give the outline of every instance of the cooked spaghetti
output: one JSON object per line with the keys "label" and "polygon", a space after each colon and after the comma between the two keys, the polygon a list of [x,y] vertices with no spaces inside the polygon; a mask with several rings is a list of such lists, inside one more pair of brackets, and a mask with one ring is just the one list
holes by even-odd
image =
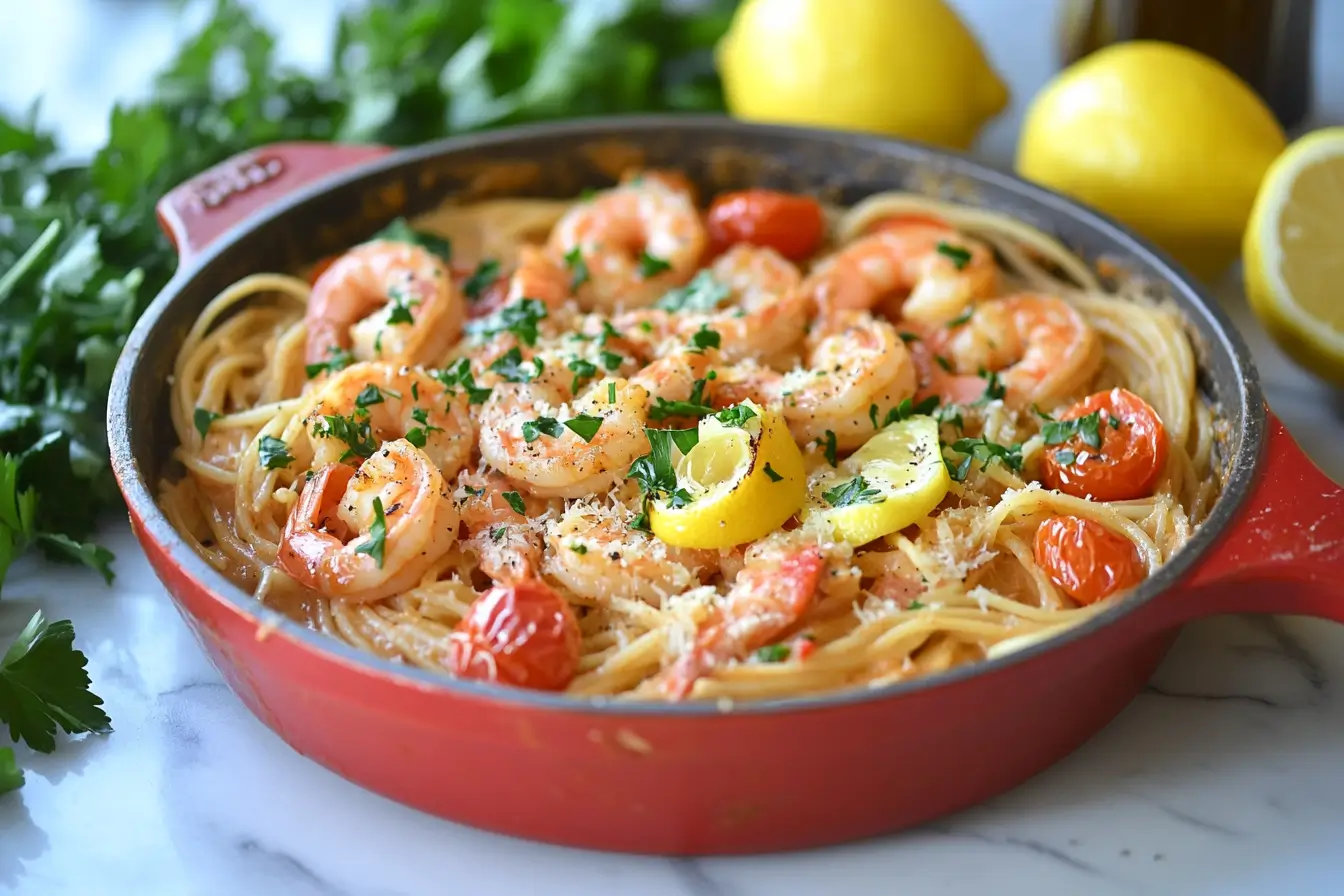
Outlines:
{"label": "cooked spaghetti", "polygon": [[264,602],[321,631],[383,657],[451,675],[597,698],[767,700],[900,681],[1022,648],[1093,617],[1168,560],[1206,516],[1221,487],[1213,409],[1196,391],[1196,358],[1179,314],[1135,289],[1106,288],[1091,268],[1051,237],[1001,213],[894,192],[838,212],[801,197],[756,190],[720,196],[703,212],[680,175],[648,171],[578,201],[512,200],[446,207],[410,225],[402,221],[303,277],[266,273],[243,278],[211,301],[183,342],[170,387],[181,474],[162,482],[160,504],[203,559]]}

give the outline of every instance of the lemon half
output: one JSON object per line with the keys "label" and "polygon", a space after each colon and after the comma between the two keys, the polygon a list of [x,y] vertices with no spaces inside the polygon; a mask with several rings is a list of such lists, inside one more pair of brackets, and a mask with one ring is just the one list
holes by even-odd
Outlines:
{"label": "lemon half", "polygon": [[1340,269],[1344,259],[1344,127],[1321,130],[1297,140],[1272,165],[1258,193],[1244,240],[1244,274],[1246,291],[1252,307],[1271,334],[1294,359],[1323,376],[1344,384],[1344,304],[1339,297]]}
{"label": "lemon half", "polygon": [[864,445],[835,468],[824,467],[814,473],[809,483],[805,517],[819,516],[830,522],[839,537],[852,544],[863,544],[899,530],[927,516],[941,501],[950,487],[950,478],[941,455],[938,424],[932,417],[920,415],[891,424],[869,439]]}
{"label": "lemon half", "polygon": [[691,500],[662,497],[649,503],[649,523],[653,534],[672,546],[703,549],[721,549],[758,540],[778,528],[802,506],[806,491],[806,475],[801,454],[779,411],[749,401],[699,421],[697,443],[676,464],[677,485]]}

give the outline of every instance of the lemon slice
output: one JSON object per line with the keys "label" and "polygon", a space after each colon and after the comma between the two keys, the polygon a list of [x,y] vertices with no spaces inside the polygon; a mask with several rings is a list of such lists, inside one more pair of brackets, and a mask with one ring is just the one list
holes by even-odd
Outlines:
{"label": "lemon slice", "polygon": [[754,541],[774,531],[800,508],[805,498],[806,478],[802,456],[778,410],[747,401],[700,421],[697,442],[675,465],[679,495],[650,501],[648,522],[654,535],[673,546],[703,549],[720,549]]}
{"label": "lemon slice", "polygon": [[1344,271],[1344,127],[1319,130],[1296,141],[1272,164],[1257,196],[1243,243],[1245,288],[1253,310],[1283,349],[1298,362],[1325,377],[1344,384],[1344,306],[1339,297],[1339,283]]}
{"label": "lemon slice", "polygon": [[949,489],[950,479],[941,455],[938,423],[931,417],[921,415],[891,424],[876,434],[835,468],[823,467],[814,473],[809,483],[805,517],[818,516],[830,522],[839,537],[855,545],[863,544],[906,527],[924,517],[938,505]]}

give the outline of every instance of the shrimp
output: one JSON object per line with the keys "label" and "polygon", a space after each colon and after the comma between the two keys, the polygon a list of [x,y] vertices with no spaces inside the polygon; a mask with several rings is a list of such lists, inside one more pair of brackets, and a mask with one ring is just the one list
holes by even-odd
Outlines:
{"label": "shrimp", "polygon": [[[457,505],[467,536],[464,546],[476,556],[481,570],[497,584],[510,584],[536,577],[540,570],[543,547],[540,528],[530,522],[545,516],[552,508],[552,502],[512,491],[510,482],[501,473],[464,470],[458,479]],[[515,502],[523,507],[523,513],[516,510]]]}
{"label": "shrimp", "polygon": [[899,316],[934,325],[955,318],[972,302],[997,293],[999,277],[992,251],[983,243],[967,238],[949,226],[923,221],[898,221],[858,240],[818,263],[803,288],[824,312],[834,309],[873,309],[889,298],[904,303],[899,305]]}
{"label": "shrimp", "polygon": [[679,334],[686,338],[704,326],[720,334],[720,351],[728,362],[754,357],[774,357],[786,352],[802,339],[812,313],[811,301],[801,288],[801,275],[796,266],[772,249],[742,244],[730,249],[716,260],[709,270],[712,278],[728,290],[732,301],[727,309],[711,314],[684,313],[677,315]]}
{"label": "shrimp", "polygon": [[988,384],[985,379],[977,375],[964,375],[953,373],[942,365],[951,366],[949,361],[936,353],[926,338],[916,338],[906,344],[917,373],[918,387],[915,397],[917,402],[934,395],[944,404],[969,405],[983,397]]}
{"label": "shrimp", "polygon": [[479,294],[479,298],[468,306],[467,315],[472,320],[481,319],[522,298],[529,298],[542,302],[550,316],[560,312],[573,296],[571,286],[572,275],[538,246],[524,245],[519,249],[518,264],[510,276],[497,278]]}
{"label": "shrimp", "polygon": [[[496,387],[480,413],[479,450],[484,460],[533,494],[544,497],[581,497],[610,488],[622,479],[633,461],[650,449],[643,427],[650,392],[631,382],[617,379],[597,382],[571,404],[565,390],[544,382],[504,383]],[[583,422],[581,428],[598,424],[588,439],[566,424]]]}
{"label": "shrimp", "polygon": [[783,414],[796,441],[806,443],[833,436],[840,450],[856,449],[870,437],[887,413],[916,392],[916,369],[897,330],[892,324],[863,312],[848,311],[831,316],[830,329],[812,333],[804,366],[782,376],[770,391],[782,405]]}
{"label": "shrimp", "polygon": [[964,325],[940,331],[934,342],[958,373],[996,371],[1005,389],[1005,400],[1017,408],[1036,403],[1047,404],[1086,390],[1104,360],[1100,336],[1077,309],[1057,297],[1039,294],[1022,294],[981,303]]}
{"label": "shrimp", "polygon": [[362,360],[383,358],[409,364],[437,364],[459,338],[465,316],[465,304],[444,263],[428,249],[409,243],[379,240],[359,245],[337,259],[314,283],[305,317],[307,329],[305,363],[315,364],[330,360],[333,352],[353,348],[354,356]]}
{"label": "shrimp", "polygon": [[470,458],[476,432],[465,392],[450,389],[422,370],[379,362],[360,362],[332,376],[312,397],[310,407],[304,418],[312,441],[316,467],[350,458],[367,457],[385,440],[405,438],[417,445],[444,476],[454,477]]}
{"label": "shrimp", "polygon": [[578,301],[586,308],[612,309],[618,306],[633,308],[649,306],[670,288],[687,282],[698,268],[708,238],[692,197],[669,177],[640,177],[597,194],[594,198],[575,207],[559,221],[552,232],[547,248],[554,256],[571,258],[576,249],[588,276],[577,288]]}
{"label": "shrimp", "polygon": [[647,533],[631,528],[635,513],[620,504],[581,502],[570,506],[559,519],[548,524],[546,538],[549,547],[546,572],[577,595],[600,603],[615,598],[629,598],[644,601],[656,607],[661,606],[664,599],[699,586],[702,576],[714,571],[717,552],[674,548]]}
{"label": "shrimp", "polygon": [[459,519],[440,472],[425,454],[403,438],[385,444],[356,469],[344,464],[327,464],[308,482],[287,521],[278,553],[278,565],[299,583],[330,598],[358,602],[376,601],[414,587],[456,541]]}
{"label": "shrimp", "polygon": [[658,676],[659,691],[669,699],[683,699],[690,694],[697,680],[713,672],[716,667],[745,657],[751,652],[775,640],[796,624],[811,607],[820,588],[826,564],[821,547],[812,543],[799,546],[793,532],[781,537],[770,537],[749,549],[743,566],[718,608],[699,629],[690,648]]}

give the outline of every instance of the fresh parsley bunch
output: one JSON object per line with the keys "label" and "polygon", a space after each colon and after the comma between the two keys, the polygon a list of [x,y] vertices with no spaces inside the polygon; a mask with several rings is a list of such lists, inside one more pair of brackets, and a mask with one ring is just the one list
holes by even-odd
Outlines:
{"label": "fresh parsley bunch", "polygon": [[[465,130],[544,119],[635,111],[722,109],[722,95],[712,67],[711,48],[727,27],[733,2],[720,0],[682,12],[665,11],[659,0],[383,0],[350,10],[338,21],[330,70],[313,75],[286,69],[275,59],[275,41],[238,0],[217,0],[212,18],[157,77],[150,99],[112,110],[107,144],[90,160],[72,161],[37,123],[36,109],[19,116],[0,115],[0,588],[12,561],[33,546],[52,559],[82,562],[110,582],[112,555],[91,542],[100,514],[118,503],[105,443],[105,402],[115,361],[135,319],[171,276],[177,259],[153,216],[156,198],[205,168],[259,143],[303,139],[414,144]],[[38,616],[0,664],[0,721],[38,750],[55,746],[51,736],[34,738],[33,719],[43,716],[69,731],[107,731],[107,720],[82,681],[90,709],[72,707],[71,694],[27,687],[58,668],[82,670],[53,678],[73,688],[84,675],[68,622],[44,624]],[[0,749],[0,790],[21,780],[9,751]]]}

